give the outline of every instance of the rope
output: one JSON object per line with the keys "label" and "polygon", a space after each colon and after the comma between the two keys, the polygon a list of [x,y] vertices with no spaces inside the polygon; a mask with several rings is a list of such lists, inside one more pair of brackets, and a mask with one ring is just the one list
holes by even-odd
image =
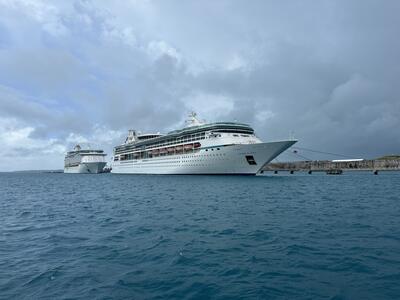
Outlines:
{"label": "rope", "polygon": [[340,157],[349,158],[354,158],[346,155],[345,155],[333,153],[320,151],[316,150],[314,150],[306,148],[296,147],[292,147],[293,149],[297,149],[301,150],[308,151],[321,154],[326,154]]}
{"label": "rope", "polygon": [[297,156],[302,158],[303,159],[308,160],[306,161],[310,161],[313,160],[309,158],[294,152],[292,153]]}

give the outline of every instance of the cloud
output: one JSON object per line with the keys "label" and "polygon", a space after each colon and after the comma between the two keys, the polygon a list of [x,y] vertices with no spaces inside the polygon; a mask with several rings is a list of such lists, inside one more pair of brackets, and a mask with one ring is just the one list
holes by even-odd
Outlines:
{"label": "cloud", "polygon": [[163,132],[180,127],[189,110],[197,110],[201,118],[209,120],[236,120],[250,123],[263,140],[286,138],[293,132],[303,146],[326,151],[365,157],[398,152],[400,145],[398,133],[400,114],[400,70],[398,66],[400,47],[399,33],[400,21],[396,13],[400,7],[399,1],[387,1],[383,4],[368,0],[361,3],[344,1],[304,1],[300,3],[264,1],[240,1],[232,5],[231,1],[180,2],[128,1],[101,2],[89,1],[66,1],[0,0],[0,94],[1,142],[6,145],[1,163],[4,168],[40,168],[40,160],[24,160],[12,165],[9,151],[16,150],[17,138],[21,141],[19,150],[25,149],[34,157],[44,157],[44,150],[37,145],[46,145],[52,152],[47,168],[60,168],[63,158],[61,147],[68,150],[75,143],[81,142],[104,148],[111,154],[112,146],[123,141],[125,132],[130,128],[144,131]]}
{"label": "cloud", "polygon": [[55,139],[37,139],[30,137],[35,128],[27,126],[21,126],[17,120],[10,118],[0,118],[0,139],[2,146],[0,150],[0,163],[4,170],[18,170],[27,168],[32,169],[41,168],[53,168],[59,157],[63,155],[66,149],[62,143],[60,143]]}
{"label": "cloud", "polygon": [[170,57],[174,59],[175,61],[179,63],[181,59],[180,55],[176,49],[169,45],[164,41],[151,41],[148,45],[148,50],[151,56],[152,56],[156,59],[159,59],[163,57]]}

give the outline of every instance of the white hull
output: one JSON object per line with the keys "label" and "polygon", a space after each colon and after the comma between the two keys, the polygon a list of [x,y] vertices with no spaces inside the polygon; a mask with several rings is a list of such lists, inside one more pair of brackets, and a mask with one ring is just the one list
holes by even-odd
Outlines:
{"label": "white hull", "polygon": [[[142,159],[122,161],[115,161],[112,166],[112,173],[123,174],[233,174],[256,175],[264,166],[295,143],[296,141],[291,140],[266,143],[246,144],[242,144],[222,146],[214,146],[202,148],[199,152],[157,157],[153,158]],[[250,164],[246,156],[252,156],[256,164]]]}
{"label": "white hull", "polygon": [[64,169],[64,173],[79,173],[92,174],[101,173],[103,170],[106,164],[106,162],[89,162],[87,163],[81,163],[77,166],[71,167],[65,167]]}

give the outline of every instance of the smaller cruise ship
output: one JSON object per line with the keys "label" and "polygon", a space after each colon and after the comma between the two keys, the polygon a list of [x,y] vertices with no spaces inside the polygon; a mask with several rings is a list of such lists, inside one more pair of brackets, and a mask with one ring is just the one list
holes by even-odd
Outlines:
{"label": "smaller cruise ship", "polygon": [[70,151],[66,154],[64,162],[64,173],[93,173],[93,174],[102,172],[106,164],[105,157],[106,155],[103,150],[95,150],[87,149],[85,150],[81,149],[80,145],[76,145],[73,151]]}

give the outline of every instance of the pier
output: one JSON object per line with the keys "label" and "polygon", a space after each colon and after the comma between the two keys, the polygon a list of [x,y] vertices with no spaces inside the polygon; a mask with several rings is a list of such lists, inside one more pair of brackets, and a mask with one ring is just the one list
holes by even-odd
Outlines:
{"label": "pier", "polygon": [[360,160],[348,160],[338,161],[326,160],[304,161],[282,162],[275,162],[267,164],[263,169],[264,172],[270,171],[277,173],[280,171],[286,171],[292,173],[299,171],[304,171],[310,174],[313,172],[325,172],[328,174],[340,174],[345,171],[370,171],[377,175],[380,171],[400,171],[400,158],[394,159],[382,159]]}

